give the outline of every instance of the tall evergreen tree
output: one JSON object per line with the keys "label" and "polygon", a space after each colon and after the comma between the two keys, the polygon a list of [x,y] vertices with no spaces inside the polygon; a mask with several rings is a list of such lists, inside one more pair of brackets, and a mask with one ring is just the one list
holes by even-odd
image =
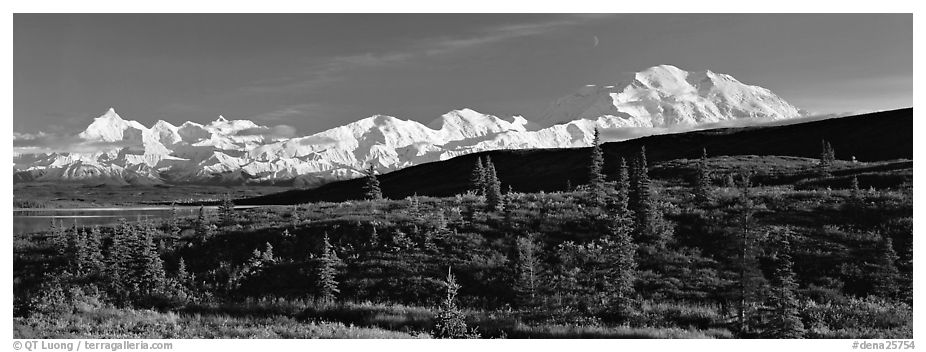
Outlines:
{"label": "tall evergreen tree", "polygon": [[610,227],[610,233],[602,241],[602,248],[605,255],[607,282],[605,288],[609,297],[607,310],[615,317],[623,320],[629,317],[633,309],[637,263],[635,259],[637,248],[631,237],[631,229],[617,217]]}
{"label": "tall evergreen tree", "polygon": [[818,171],[820,175],[825,176],[830,176],[830,169],[832,165],[835,160],[835,152],[829,142],[825,140],[821,140],[821,150],[820,157],[818,163]]}
{"label": "tall evergreen tree", "polygon": [[481,157],[477,157],[476,164],[473,169],[470,178],[470,189],[478,195],[486,195],[487,187],[487,180],[486,169],[484,165]]}
{"label": "tall evergreen tree", "polygon": [[67,235],[65,226],[56,222],[55,218],[52,218],[51,223],[51,227],[49,231],[51,244],[59,255],[66,255],[69,251],[68,247],[69,247]]}
{"label": "tall evergreen tree", "polygon": [[604,158],[600,145],[600,134],[597,128],[594,131],[594,136],[589,167],[589,179],[588,183],[589,187],[589,198],[592,204],[596,206],[599,206],[603,204],[605,197],[605,178],[603,174]]}
{"label": "tall evergreen tree", "polygon": [[758,281],[762,280],[762,274],[758,267],[758,263],[754,251],[757,244],[752,231],[753,215],[755,211],[755,204],[752,198],[750,176],[744,172],[740,176],[740,196],[738,200],[738,214],[739,238],[738,242],[739,250],[738,266],[739,274],[737,285],[738,307],[738,329],[741,334],[745,334],[751,331],[750,322],[754,320],[755,307],[757,299]]}
{"label": "tall evergreen tree", "polygon": [[374,165],[371,163],[369,167],[366,171],[365,175],[366,182],[364,188],[364,198],[370,200],[379,200],[383,199],[383,195],[380,186],[380,184],[377,177],[376,177]]}
{"label": "tall evergreen tree", "polygon": [[706,148],[702,150],[702,155],[698,165],[694,188],[695,197],[696,201],[703,204],[709,202],[711,198],[710,189],[710,175],[708,169],[707,153]]}
{"label": "tall evergreen tree", "polygon": [[618,174],[617,187],[617,193],[614,205],[613,216],[619,221],[620,225],[629,229],[632,228],[633,219],[633,215],[630,209],[630,195],[631,187],[628,168],[627,164],[624,158],[621,158]]}
{"label": "tall evergreen tree", "polygon": [[446,290],[446,295],[435,318],[434,336],[438,338],[478,338],[478,335],[469,331],[465,321],[465,314],[456,306],[456,297],[461,286],[456,281],[448,267],[448,276],[444,283]]}
{"label": "tall evergreen tree", "polygon": [[94,226],[87,235],[86,239],[87,247],[86,246],[87,253],[86,257],[90,264],[91,271],[97,272],[102,271],[105,258],[103,252],[102,236],[98,226]]}
{"label": "tall evergreen tree", "polygon": [[893,240],[888,236],[882,236],[876,247],[878,256],[873,264],[871,275],[873,283],[873,293],[881,297],[888,298],[894,298],[899,289],[899,284],[901,277],[897,265],[900,260],[893,247]]}
{"label": "tall evergreen tree", "polygon": [[181,230],[179,223],[179,219],[175,203],[171,203],[170,211],[167,223],[167,230],[169,235],[173,237],[179,237]]}
{"label": "tall evergreen tree", "polygon": [[656,199],[652,188],[652,184],[647,172],[645,149],[641,147],[641,152],[635,163],[635,171],[632,178],[635,184],[632,183],[631,209],[634,217],[633,227],[634,237],[638,242],[658,249],[664,248],[669,241],[672,234],[671,226],[664,218],[656,203]]}
{"label": "tall evergreen tree", "polygon": [[204,242],[212,235],[212,227],[210,222],[206,214],[203,206],[200,206],[197,217],[195,227],[195,234],[197,238]]}
{"label": "tall evergreen tree", "polygon": [[317,296],[320,300],[327,301],[332,301],[340,291],[336,280],[337,268],[339,261],[329,241],[328,233],[325,233],[318,257],[318,262],[315,270],[316,274],[316,280]]}
{"label": "tall evergreen tree", "polygon": [[178,281],[181,285],[188,286],[192,283],[192,276],[189,272],[186,265],[184,258],[180,257],[178,264],[178,268],[176,272],[176,277]]}
{"label": "tall evergreen tree", "polygon": [[137,232],[138,238],[134,241],[135,247],[133,250],[131,263],[134,279],[138,281],[138,288],[141,294],[152,294],[158,292],[164,288],[166,275],[164,269],[162,260],[159,255],[155,246],[154,239],[156,232],[153,226],[147,224],[142,230]]}
{"label": "tall evergreen tree", "polygon": [[219,207],[220,220],[222,226],[231,226],[236,222],[235,219],[236,216],[234,208],[234,203],[230,195],[231,194],[226,193],[223,197],[221,203]]}
{"label": "tall evergreen tree", "polygon": [[529,235],[525,237],[518,237],[516,241],[516,259],[515,257],[516,278],[514,286],[520,306],[531,307],[537,303],[539,288],[541,284],[540,249],[532,236]]}
{"label": "tall evergreen tree", "polygon": [[766,328],[762,335],[767,338],[786,338],[790,339],[801,338],[804,332],[804,327],[799,315],[800,310],[798,300],[795,293],[798,289],[791,256],[790,231],[786,230],[782,235],[778,248],[778,254],[776,258],[776,268],[773,275],[768,305],[770,315],[766,323]]}
{"label": "tall evergreen tree", "polygon": [[299,210],[299,206],[295,204],[294,204],[291,211],[291,217],[290,215],[292,227],[293,226],[294,227],[298,226],[301,221],[302,221]]}
{"label": "tall evergreen tree", "polygon": [[502,210],[503,206],[503,200],[501,190],[501,185],[497,175],[496,169],[489,156],[486,157],[486,181],[487,179],[486,200],[488,205],[491,210],[496,211]]}
{"label": "tall evergreen tree", "polygon": [[857,210],[863,203],[862,197],[860,188],[857,176],[853,175],[850,185],[850,192],[849,205]]}
{"label": "tall evergreen tree", "polygon": [[112,242],[107,253],[106,264],[107,270],[106,274],[113,286],[117,291],[121,291],[124,285],[124,280],[130,273],[128,263],[133,254],[134,248],[133,243],[136,237],[135,230],[123,217],[113,235]]}

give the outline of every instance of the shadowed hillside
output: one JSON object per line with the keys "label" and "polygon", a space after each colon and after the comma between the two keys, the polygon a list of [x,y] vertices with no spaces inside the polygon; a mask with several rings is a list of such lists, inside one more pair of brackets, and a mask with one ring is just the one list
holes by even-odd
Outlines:
{"label": "shadowed hillside", "polygon": [[[732,155],[773,155],[818,158],[822,139],[830,142],[836,152],[837,159],[850,160],[853,156],[860,161],[912,159],[913,141],[913,108],[901,109],[790,125],[717,129],[646,137],[620,142],[603,144],[606,174],[613,176],[619,157],[631,158],[645,145],[650,163],[682,158],[697,158],[705,147],[711,156]],[[395,199],[413,195],[446,196],[463,192],[468,187],[470,174],[477,157],[490,157],[495,165],[503,187],[525,192],[562,190],[568,181],[575,185],[586,183],[589,149],[585,148],[567,149],[513,150],[483,152],[457,157],[449,160],[419,165],[379,176],[384,196]],[[235,201],[240,205],[305,203],[311,201],[339,201],[362,198],[363,179],[356,179],[332,183],[312,190],[296,190]]]}

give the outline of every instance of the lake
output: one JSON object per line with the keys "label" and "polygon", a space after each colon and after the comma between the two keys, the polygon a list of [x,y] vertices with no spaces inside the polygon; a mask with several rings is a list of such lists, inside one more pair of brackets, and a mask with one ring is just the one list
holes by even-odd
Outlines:
{"label": "lake", "polygon": [[[122,217],[131,222],[138,221],[163,219],[169,217],[171,207],[126,207],[122,208],[83,208],[61,209],[48,208],[22,209],[13,209],[13,230],[15,234],[22,234],[48,230],[51,226],[52,220],[69,227],[74,225],[90,227],[96,225],[104,226],[118,223]],[[198,214],[199,206],[183,207],[177,206],[177,213],[179,217],[194,216]],[[206,206],[205,210],[207,214],[217,212],[217,206]],[[250,206],[236,206],[236,209],[252,208]]]}

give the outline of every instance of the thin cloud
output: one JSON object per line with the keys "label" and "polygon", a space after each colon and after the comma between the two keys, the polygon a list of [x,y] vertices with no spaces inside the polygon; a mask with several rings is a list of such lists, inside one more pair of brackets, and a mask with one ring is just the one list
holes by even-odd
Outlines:
{"label": "thin cloud", "polygon": [[60,152],[73,153],[92,153],[103,152],[125,148],[138,148],[143,147],[141,140],[126,140],[110,142],[104,141],[96,141],[86,140],[77,136],[40,132],[32,134],[28,133],[14,133],[13,145],[15,154],[43,154]]}
{"label": "thin cloud", "polygon": [[291,138],[296,135],[296,130],[294,127],[287,125],[278,125],[270,127],[261,126],[253,128],[244,129],[237,132],[236,135],[241,136],[262,136],[266,138],[278,139],[285,138]]}
{"label": "thin cloud", "polygon": [[405,63],[418,58],[449,54],[467,49],[493,44],[515,39],[544,34],[567,27],[580,25],[615,16],[610,14],[574,14],[564,18],[537,22],[491,26],[480,30],[475,35],[431,39],[412,46],[404,50],[381,53],[365,53],[334,57],[308,67],[303,75],[284,77],[276,80],[259,82],[242,88],[246,91],[263,93],[282,90],[320,88],[343,79],[343,74],[353,70]]}

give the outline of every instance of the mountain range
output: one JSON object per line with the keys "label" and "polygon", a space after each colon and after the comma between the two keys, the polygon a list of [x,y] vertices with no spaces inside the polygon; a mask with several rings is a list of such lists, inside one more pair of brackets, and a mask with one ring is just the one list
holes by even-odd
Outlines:
{"label": "mountain range", "polygon": [[[148,127],[136,121],[123,119],[112,107],[73,138],[77,145],[94,147],[74,150],[45,150],[31,145],[14,148],[14,182],[69,181],[114,184],[248,184],[252,183],[289,184],[299,187],[316,187],[333,181],[356,178],[371,164],[381,173],[484,151],[506,149],[570,148],[590,146],[595,128],[617,136],[632,129],[635,134],[652,134],[667,130],[676,131],[693,130],[721,123],[749,124],[801,117],[805,113],[767,89],[742,83],[731,76],[710,71],[689,72],[670,65],[660,65],[623,77],[612,85],[590,85],[557,100],[537,118],[529,120],[522,116],[500,117],[468,109],[452,110],[427,124],[384,115],[377,115],[307,136],[291,137],[248,120],[229,120],[221,116],[208,124],[186,122],[178,126],[161,120]],[[24,137],[14,134],[14,146]]]}

